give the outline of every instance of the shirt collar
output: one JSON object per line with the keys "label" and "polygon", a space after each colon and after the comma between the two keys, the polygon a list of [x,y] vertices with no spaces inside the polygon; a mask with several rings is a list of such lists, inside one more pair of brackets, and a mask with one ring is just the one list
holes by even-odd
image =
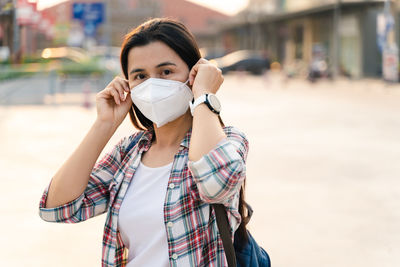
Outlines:
{"label": "shirt collar", "polygon": [[190,128],[185,135],[185,136],[181,142],[180,145],[181,146],[188,148],[189,148],[190,138],[191,138],[192,128]]}
{"label": "shirt collar", "polygon": [[[151,147],[151,142],[155,133],[154,134],[154,130],[147,130],[146,132],[145,130],[139,141],[139,146],[141,143],[144,147],[146,151],[147,150]],[[180,146],[182,146],[186,148],[189,148],[190,138],[191,138],[192,128],[190,128],[186,133],[180,144]]]}

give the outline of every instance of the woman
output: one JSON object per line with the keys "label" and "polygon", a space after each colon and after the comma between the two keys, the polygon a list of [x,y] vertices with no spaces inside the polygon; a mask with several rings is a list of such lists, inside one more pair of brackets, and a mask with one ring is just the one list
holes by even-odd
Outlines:
{"label": "woman", "polygon": [[[241,188],[245,178],[245,164],[248,148],[248,143],[243,133],[233,127],[224,127],[219,116],[220,106],[215,94],[224,80],[220,70],[201,57],[194,38],[181,23],[167,19],[153,19],[139,26],[126,36],[121,50],[121,64],[125,79],[118,77],[96,96],[97,119],[82,142],[55,175],[44,193],[40,203],[40,215],[42,219],[53,222],[76,223],[107,212],[103,241],[102,266],[227,266],[226,259],[211,203],[222,203],[226,207],[232,235],[240,227],[244,231],[245,221],[240,214],[244,211],[239,204]],[[112,150],[96,163],[97,159],[107,142],[129,112],[133,125],[140,130],[120,141]]]}

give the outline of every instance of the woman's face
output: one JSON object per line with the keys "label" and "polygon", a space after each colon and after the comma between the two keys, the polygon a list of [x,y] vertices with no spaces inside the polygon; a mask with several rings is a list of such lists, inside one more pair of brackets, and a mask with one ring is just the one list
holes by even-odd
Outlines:
{"label": "woman's face", "polygon": [[133,47],[128,54],[128,75],[129,85],[131,89],[149,78],[159,78],[184,82],[188,79],[189,73],[189,69],[186,63],[181,59],[177,53],[164,43],[159,41],[155,41],[143,46]]}

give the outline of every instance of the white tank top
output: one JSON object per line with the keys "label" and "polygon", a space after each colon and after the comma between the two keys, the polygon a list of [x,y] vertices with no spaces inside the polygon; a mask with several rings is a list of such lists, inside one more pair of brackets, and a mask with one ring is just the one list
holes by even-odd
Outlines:
{"label": "white tank top", "polygon": [[171,170],[172,163],[161,167],[151,168],[144,165],[140,163],[131,181],[126,194],[121,205],[119,213],[118,225],[122,240],[129,251],[127,267],[141,266],[169,266],[168,244],[164,219],[164,205],[168,182]]}

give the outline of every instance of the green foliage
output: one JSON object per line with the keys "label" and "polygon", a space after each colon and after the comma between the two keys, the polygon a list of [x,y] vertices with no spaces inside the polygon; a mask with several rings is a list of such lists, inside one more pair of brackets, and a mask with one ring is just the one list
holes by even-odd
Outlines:
{"label": "green foliage", "polygon": [[20,66],[15,68],[6,67],[8,68],[2,68],[0,72],[0,81],[2,81],[12,79],[29,76],[33,75],[33,72],[28,70],[25,65]]}
{"label": "green foliage", "polygon": [[33,75],[38,73],[47,74],[51,71],[55,71],[59,75],[74,75],[85,76],[96,75],[100,76],[105,74],[107,70],[100,62],[100,60],[96,58],[92,58],[86,61],[80,62],[76,62],[71,60],[59,59],[56,60],[52,59],[36,58],[33,57],[29,58],[24,58],[23,60],[25,64],[15,65],[10,64],[10,62],[0,63],[0,81]]}
{"label": "green foliage", "polygon": [[46,59],[41,57],[24,57],[22,61],[23,64],[38,63],[46,63],[50,62],[50,59]]}
{"label": "green foliage", "polygon": [[101,75],[105,73],[106,69],[99,65],[97,61],[92,59],[88,61],[79,63],[75,62],[63,62],[60,68],[56,70],[58,74],[67,75]]}

